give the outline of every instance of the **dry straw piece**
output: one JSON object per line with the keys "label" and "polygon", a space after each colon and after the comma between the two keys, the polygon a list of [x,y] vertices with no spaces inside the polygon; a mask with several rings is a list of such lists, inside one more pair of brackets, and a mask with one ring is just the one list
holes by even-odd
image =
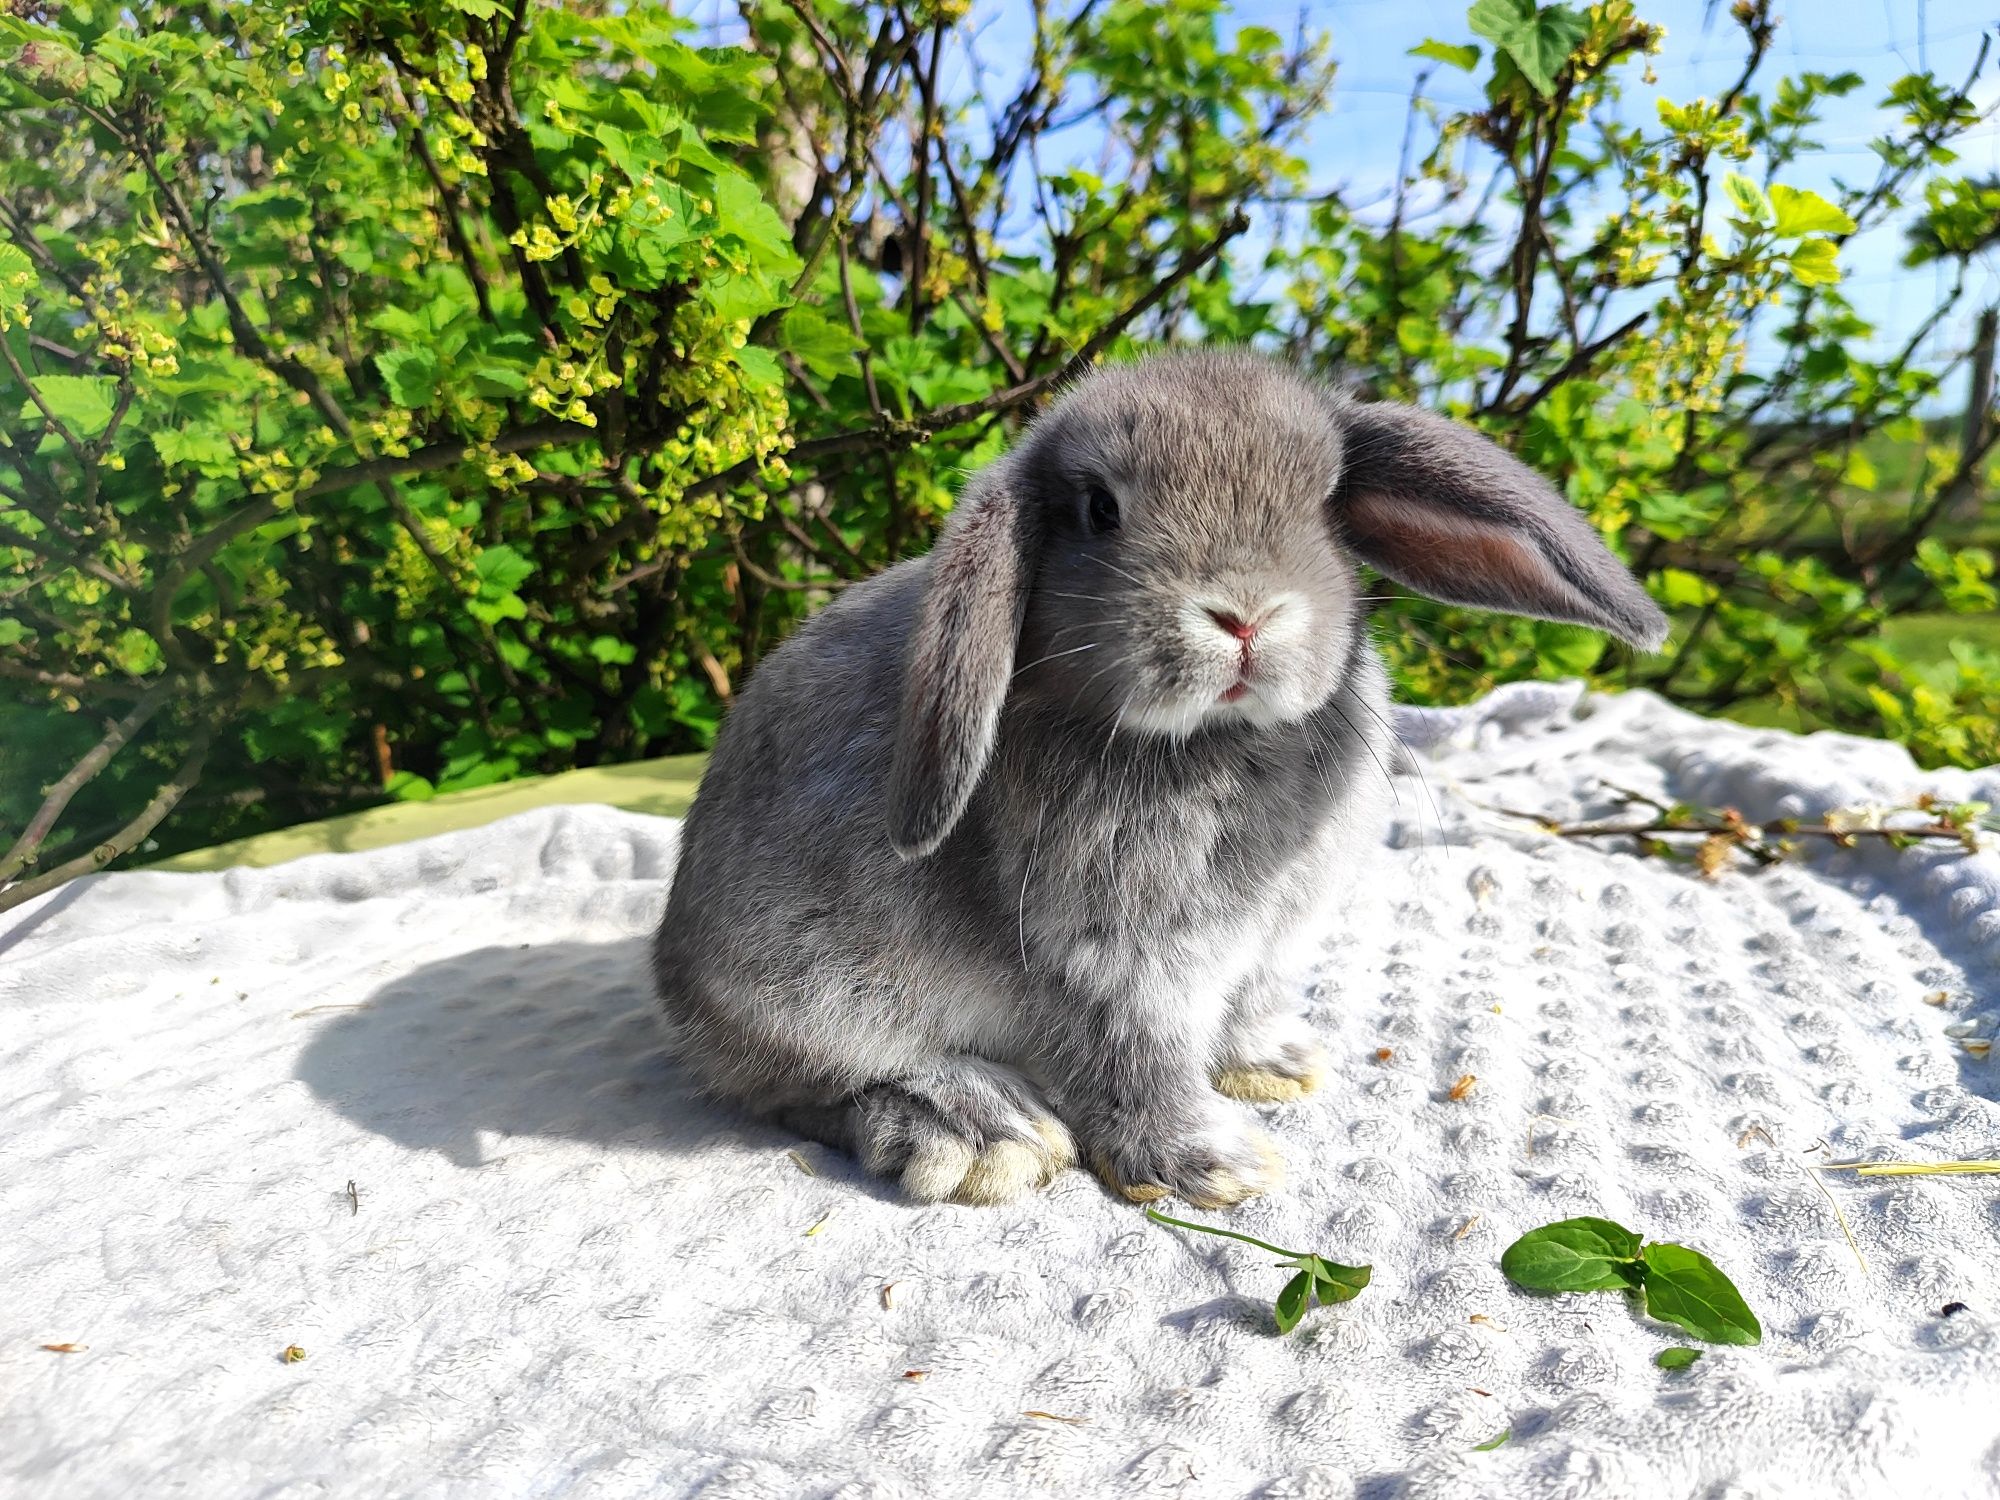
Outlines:
{"label": "dry straw piece", "polygon": [[1923,1163],[1901,1162],[1859,1162],[1815,1164],[1819,1171],[1852,1171],[1861,1176],[1875,1177],[1884,1176],[1961,1175],[2000,1173],[2000,1160],[1989,1159]]}

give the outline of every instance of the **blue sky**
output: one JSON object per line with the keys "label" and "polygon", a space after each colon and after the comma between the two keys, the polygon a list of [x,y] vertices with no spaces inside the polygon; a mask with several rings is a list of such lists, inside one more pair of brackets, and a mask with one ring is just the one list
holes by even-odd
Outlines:
{"label": "blue sky", "polygon": [[[1880,161],[1867,145],[1892,118],[1878,106],[1893,79],[1926,66],[1956,83],[1976,54],[1981,29],[1997,20],[1993,5],[1970,0],[1795,0],[1778,11],[1785,21],[1754,86],[1767,91],[1787,72],[1859,73],[1864,84],[1844,99],[1828,101],[1818,136],[1826,149],[1786,173],[1786,181],[1831,194],[1838,182],[1871,182]],[[1357,198],[1393,180],[1412,66],[1407,50],[1427,38],[1473,41],[1460,0],[1339,0],[1307,7],[1309,22],[1330,32],[1340,64],[1330,112],[1314,126],[1305,150],[1322,186],[1349,183]],[[1743,38],[1722,3],[1706,28],[1702,0],[1640,0],[1639,14],[1667,28],[1664,49],[1654,62],[1659,84],[1649,90],[1632,75],[1624,108],[1641,120],[1652,119],[1655,98],[1717,97],[1741,70]],[[1904,246],[1899,228],[1856,237],[1845,253],[1847,292],[1881,331],[1877,343],[1900,343],[1937,305],[1951,278],[1943,267],[1912,269],[1899,264]],[[1990,261],[1975,268],[1963,317],[1940,326],[1931,344],[1940,350],[1962,346],[1977,308],[2000,298],[2000,276]],[[2000,125],[1983,123],[1961,148],[1961,170],[2000,173]],[[1427,92],[1447,106],[1474,107],[1481,97],[1469,76],[1440,67]],[[1298,14],[1298,6],[1249,0],[1235,11],[1245,21],[1280,27]],[[1983,104],[2000,95],[2000,70],[1991,58],[1974,96]]]}
{"label": "blue sky", "polygon": [[[1864,84],[1845,98],[1826,102],[1817,136],[1825,150],[1788,168],[1784,180],[1835,197],[1840,183],[1870,183],[1879,163],[1867,143],[1886,129],[1892,116],[1879,105],[1894,78],[1926,67],[1957,83],[1970,67],[1982,30],[1999,20],[1990,0],[1790,0],[1773,49],[1752,87],[1768,93],[1787,72],[1859,73]],[[1318,189],[1340,186],[1351,204],[1381,198],[1394,181],[1409,90],[1422,63],[1407,53],[1426,38],[1470,42],[1465,0],[1241,0],[1230,8],[1234,20],[1291,34],[1299,22],[1330,35],[1339,67],[1328,110],[1311,125],[1302,147]],[[1707,20],[1703,0],[1638,0],[1638,15],[1667,29],[1664,49],[1654,62],[1658,83],[1649,89],[1628,69],[1624,107],[1635,120],[1654,122],[1656,100],[1718,96],[1741,70],[1744,40],[1720,0]],[[1896,347],[1937,307],[1951,279],[1945,267],[1904,268],[1901,226],[1892,224],[1852,241],[1843,256],[1848,294],[1878,329],[1874,347]],[[1027,53],[1031,13],[1027,0],[976,0],[970,23],[992,95],[1005,98]],[[1961,313],[1941,323],[1925,346],[1936,354],[1963,347],[1976,309],[2000,299],[2000,263],[1975,264]],[[1964,141],[1959,170],[2000,174],[2000,122],[1987,122]],[[1477,107],[1483,99],[1469,74],[1437,66],[1426,92],[1446,109]],[[696,0],[690,8],[713,41],[734,40],[742,34],[732,0]],[[949,57],[940,80],[946,93],[962,96],[971,79],[963,58]],[[2000,57],[1995,57],[1973,92],[1980,104],[2000,99]],[[1080,162],[1095,158],[1094,143],[1073,137],[1069,149]],[[1775,362],[1774,350],[1752,346],[1752,368]]]}

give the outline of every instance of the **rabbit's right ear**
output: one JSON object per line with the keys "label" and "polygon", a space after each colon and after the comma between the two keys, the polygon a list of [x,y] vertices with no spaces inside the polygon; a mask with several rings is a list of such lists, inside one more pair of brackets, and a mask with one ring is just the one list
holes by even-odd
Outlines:
{"label": "rabbit's right ear", "polygon": [[989,759],[1010,678],[1040,536],[1038,524],[1013,484],[1006,458],[981,471],[962,493],[929,558],[929,574],[906,660],[889,791],[891,844],[906,859],[921,858],[936,849],[955,827]]}

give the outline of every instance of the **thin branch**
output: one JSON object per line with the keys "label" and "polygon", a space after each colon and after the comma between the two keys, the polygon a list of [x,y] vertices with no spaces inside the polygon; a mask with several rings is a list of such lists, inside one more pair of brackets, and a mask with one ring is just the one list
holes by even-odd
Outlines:
{"label": "thin branch", "polygon": [[1610,333],[1577,348],[1561,367],[1532,392],[1508,409],[1512,415],[1519,416],[1532,411],[1556,389],[1569,380],[1589,369],[1599,355],[1628,336],[1648,321],[1651,311],[1643,311],[1630,318]]}
{"label": "thin branch", "polygon": [[310,499],[355,485],[443,469],[460,462],[475,452],[489,448],[500,454],[513,454],[544,446],[565,446],[598,437],[595,428],[556,419],[531,424],[483,442],[452,440],[432,444],[406,455],[380,457],[325,472],[313,484],[297,492],[300,499]]}
{"label": "thin branch", "polygon": [[118,681],[114,679],[88,678],[72,673],[52,671],[0,657],[0,677],[29,683],[78,696],[91,695],[130,698],[142,696],[147,689],[145,685]]}
{"label": "thin branch", "polygon": [[439,199],[437,215],[469,279],[483,320],[492,324],[494,316],[486,281],[460,216],[460,198],[447,183],[430,149],[423,131],[406,104],[412,140],[417,157],[431,180]]}
{"label": "thin branch", "polygon": [[134,584],[87,555],[61,548],[43,539],[30,536],[4,523],[0,523],[0,545],[12,546],[39,556],[54,564],[75,569],[108,585],[123,594],[131,595],[136,592]]}
{"label": "thin branch", "polygon": [[189,752],[170,779],[158,791],[135,818],[90,851],[33,878],[0,889],[0,912],[15,908],[79,876],[99,871],[140,844],[198,781],[205,764],[213,732],[206,727],[198,732]]}
{"label": "thin branch", "polygon": [[[1209,241],[1182,257],[1171,272],[1103,326],[1061,367],[978,399],[931,411],[909,420],[886,418],[882,423],[800,442],[785,455],[789,461],[813,459],[856,450],[877,449],[887,452],[916,444],[931,435],[1013,410],[1079,375],[1133,323],[1222,253],[1228,242],[1248,229],[1248,218],[1238,209]],[[691,484],[682,491],[683,501],[724,490],[756,473],[765,460],[752,456]]]}
{"label": "thin branch", "polygon": [[165,704],[171,683],[159,681],[121,718],[109,726],[104,736],[48,792],[22,834],[0,858],[0,886],[34,864],[47,837],[78,790],[96,776],[112,758]]}
{"label": "thin branch", "polygon": [[[1663,803],[1647,795],[1611,787],[1622,799],[1651,807],[1653,816],[1642,820],[1566,823],[1547,814],[1477,802],[1472,805],[1500,815],[1534,823],[1545,832],[1558,837],[1581,840],[1611,838],[1636,840],[1642,852],[1664,853],[1668,837],[1696,837],[1702,841],[1693,855],[1702,873],[1713,876],[1727,866],[1730,854],[1738,851],[1762,867],[1781,862],[1797,838],[1819,840],[1850,849],[1862,840],[1877,840],[1899,849],[1922,843],[1946,843],[1972,853],[1978,846],[1977,805],[1954,808],[1926,795],[1913,807],[1875,810],[1871,813],[1830,811],[1817,823],[1782,817],[1760,825],[1733,808],[1707,810]],[[1928,822],[1894,825],[1884,820],[1895,813],[1923,814]]]}
{"label": "thin branch", "polygon": [[79,464],[88,468],[88,454],[83,444],[54,411],[17,359],[7,341],[0,338],[0,354],[18,383],[24,388],[31,402],[39,411],[44,419],[75,456]]}
{"label": "thin branch", "polygon": [[86,112],[136,155],[219,299],[223,302],[233,340],[244,355],[265,366],[294,389],[305,395],[335,431],[345,436],[352,430],[347,415],[311,370],[298,359],[273,349],[250,319],[207,232],[197,223],[178,190],[162,174],[142,128],[126,135],[107,116],[86,106]]}
{"label": "thin branch", "polygon": [[750,576],[766,588],[779,591],[798,592],[838,591],[848,586],[849,580],[835,576],[820,579],[792,580],[773,574],[750,559],[738,540],[734,548],[737,563]]}

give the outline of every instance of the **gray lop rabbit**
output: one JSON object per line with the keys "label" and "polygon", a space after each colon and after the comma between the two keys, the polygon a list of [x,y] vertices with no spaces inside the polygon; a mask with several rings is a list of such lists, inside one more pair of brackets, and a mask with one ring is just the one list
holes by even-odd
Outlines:
{"label": "gray lop rabbit", "polygon": [[715,1095],[858,1157],[917,1199],[997,1203],[1044,1183],[1083,1153],[1124,1196],[1222,1206],[1275,1187],[1281,1173],[1273,1146],[1229,1100],[1292,1100],[1316,1086],[1324,1061],[1293,990],[1380,836],[1393,741],[1386,676],[1368,637],[1360,563],[1436,598],[1600,627],[1642,647],[1662,640],[1666,621],[1587,523],[1548,484],[1472,430],[1406,406],[1356,403],[1247,352],[1173,354],[1087,375],[967,486],[932,552],[849,589],[762,664],[730,715],[689,816],[655,953],[657,983],[683,1059]]}

